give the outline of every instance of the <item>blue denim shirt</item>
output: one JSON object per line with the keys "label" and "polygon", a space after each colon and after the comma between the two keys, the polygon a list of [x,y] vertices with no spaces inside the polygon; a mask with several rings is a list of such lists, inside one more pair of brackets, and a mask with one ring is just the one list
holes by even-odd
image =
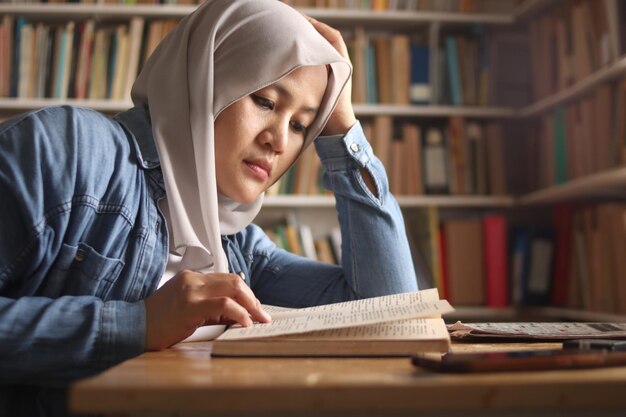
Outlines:
{"label": "blue denim shirt", "polygon": [[[0,125],[0,384],[65,385],[68,381],[97,372],[144,352],[145,326],[144,298],[155,290],[167,263],[168,231],[156,203],[166,195],[148,115],[143,108],[135,108],[111,118],[87,109],[66,106],[46,108],[22,115]],[[248,283],[262,303],[297,307],[416,290],[416,279],[399,207],[389,192],[386,175],[357,123],[345,136],[316,139],[315,146],[325,168],[324,183],[335,194],[343,241],[341,266],[320,263],[299,257],[277,248],[258,226],[251,225],[238,234],[222,237],[232,272],[244,272]],[[357,168],[367,168],[376,183],[377,195],[370,193]]]}

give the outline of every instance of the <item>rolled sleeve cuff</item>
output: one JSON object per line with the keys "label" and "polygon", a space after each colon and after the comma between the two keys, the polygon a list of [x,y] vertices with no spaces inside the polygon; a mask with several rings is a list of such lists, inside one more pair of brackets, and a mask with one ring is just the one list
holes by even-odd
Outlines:
{"label": "rolled sleeve cuff", "polygon": [[145,336],[146,322],[145,309],[143,301],[131,303],[122,301],[107,301],[104,306],[104,311],[102,321],[101,351],[104,368],[109,367],[125,360],[143,353],[145,346]]}
{"label": "rolled sleeve cuff", "polygon": [[371,146],[365,137],[361,124],[358,120],[345,135],[323,136],[318,137],[315,141],[316,150],[325,168],[330,171],[342,170],[354,168],[354,161],[361,167],[366,167],[370,162],[373,156],[373,152]]}

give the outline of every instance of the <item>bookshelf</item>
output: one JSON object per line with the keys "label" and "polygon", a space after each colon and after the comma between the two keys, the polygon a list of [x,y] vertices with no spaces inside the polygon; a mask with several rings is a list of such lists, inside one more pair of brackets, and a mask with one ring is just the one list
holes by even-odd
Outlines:
{"label": "bookshelf", "polygon": [[[446,51],[442,47],[448,36],[463,36],[478,26],[504,32],[512,28],[528,37],[524,27],[562,4],[563,0],[502,1],[497,12],[478,12],[340,9],[334,8],[300,8],[304,13],[337,27],[351,42],[359,30],[373,38],[400,34],[419,39],[429,48],[429,86],[437,93],[442,76],[439,63]],[[626,77],[626,57],[622,50],[609,64],[596,69],[581,79],[548,95],[527,101],[520,105],[498,105],[491,102],[480,105],[451,105],[434,97],[429,104],[355,103],[356,116],[370,124],[379,117],[389,117],[393,122],[446,126],[453,119],[479,123],[483,127],[494,124],[523,129],[559,108],[577,102],[607,83],[615,83]],[[418,214],[436,207],[440,210],[439,220],[443,222],[466,211],[477,216],[523,210],[528,207],[549,207],[562,202],[619,198],[626,187],[626,167],[617,166],[569,180],[563,183],[521,190],[507,188],[506,192],[495,194],[464,194],[398,195],[397,200],[407,217],[407,224],[419,224]],[[98,24],[128,22],[135,17],[143,18],[146,23],[159,19],[179,19],[195,9],[194,5],[136,5],[59,3],[47,4],[14,2],[0,4],[0,15],[22,16],[29,20],[56,23],[72,20],[83,21],[93,18]],[[267,195],[259,221],[270,223],[290,215],[300,221],[312,224],[318,233],[327,233],[335,223],[334,198],[326,195]],[[68,104],[89,107],[107,113],[114,113],[131,107],[130,100],[26,98],[0,97],[0,117],[51,105]],[[460,306],[458,316],[473,317],[507,317],[527,311],[537,315],[550,318],[626,320],[626,316],[586,311],[582,309],[515,308],[497,309]],[[524,134],[513,135],[509,142],[515,142],[512,153],[526,146]]]}

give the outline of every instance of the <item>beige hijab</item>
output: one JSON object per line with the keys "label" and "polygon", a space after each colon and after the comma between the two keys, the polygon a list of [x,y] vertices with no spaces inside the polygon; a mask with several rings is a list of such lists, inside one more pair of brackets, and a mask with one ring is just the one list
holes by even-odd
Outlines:
{"label": "beige hijab", "polygon": [[218,194],[216,183],[214,140],[214,120],[224,108],[239,99],[279,80],[300,66],[326,65],[330,67],[328,84],[318,116],[311,126],[305,142],[305,148],[319,135],[351,73],[351,67],[299,12],[276,0],[207,0],[202,6],[181,21],[175,30],[160,44],[142,70],[132,88],[132,98],[135,105],[148,107],[153,131],[164,174],[170,220],[170,245],[178,255],[184,256],[180,267],[203,271],[228,272],[228,262],[222,249],[220,236],[239,232],[251,222],[261,208],[262,196],[252,204],[240,204]]}

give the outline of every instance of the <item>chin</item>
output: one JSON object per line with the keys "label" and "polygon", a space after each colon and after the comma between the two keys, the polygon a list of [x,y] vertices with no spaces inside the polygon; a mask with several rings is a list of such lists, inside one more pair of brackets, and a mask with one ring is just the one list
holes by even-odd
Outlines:
{"label": "chin", "polygon": [[250,204],[257,200],[262,192],[241,192],[243,193],[239,193],[235,196],[229,197],[233,200],[241,204]]}

